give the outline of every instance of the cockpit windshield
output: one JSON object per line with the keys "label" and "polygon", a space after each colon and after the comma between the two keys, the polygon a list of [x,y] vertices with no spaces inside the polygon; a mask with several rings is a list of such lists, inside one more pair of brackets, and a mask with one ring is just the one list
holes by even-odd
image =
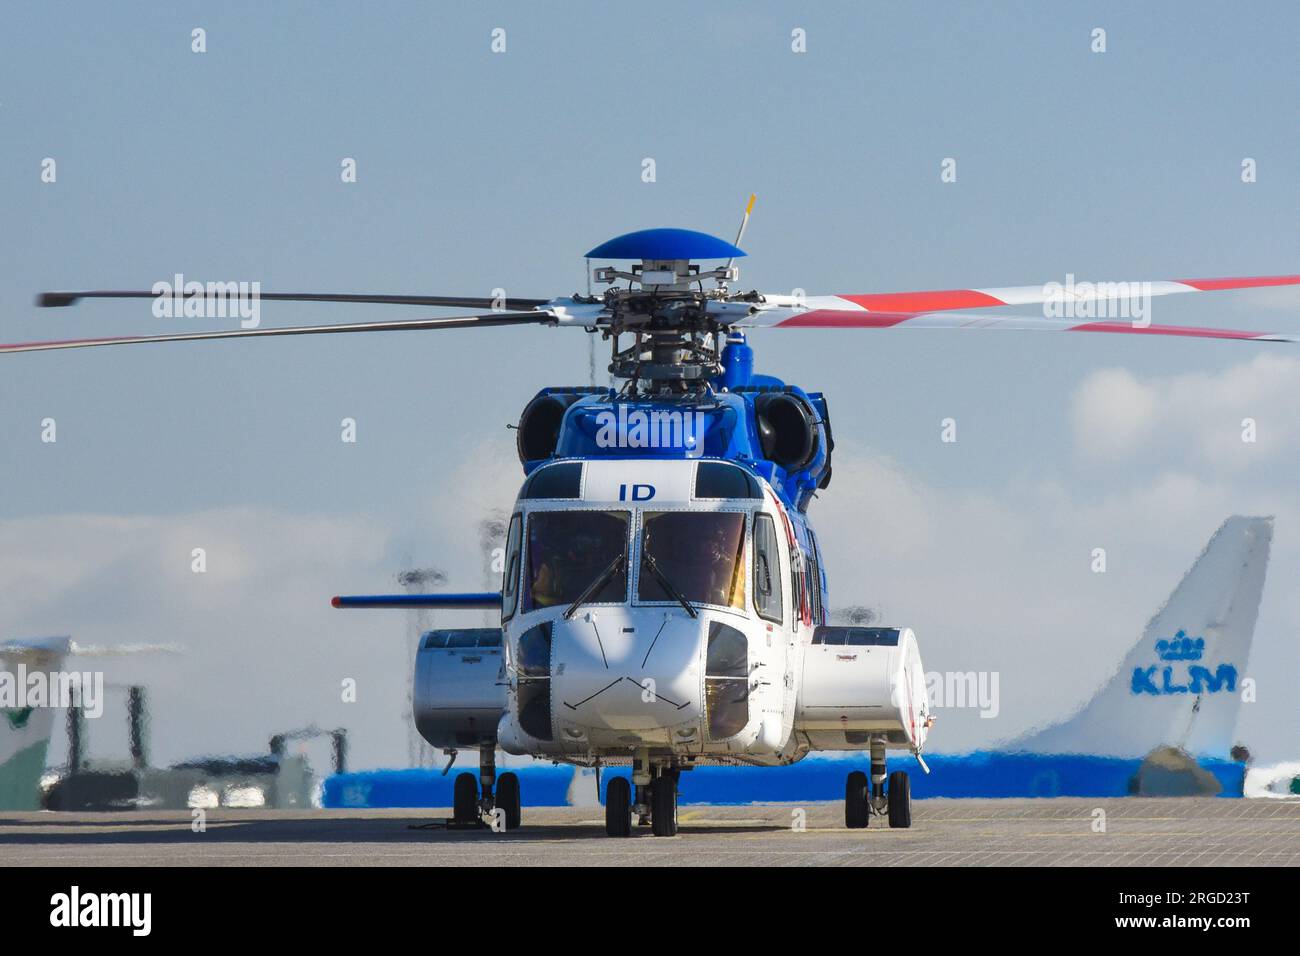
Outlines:
{"label": "cockpit windshield", "polygon": [[[665,579],[690,603],[745,608],[745,562],[743,558],[745,539],[745,515],[737,512],[644,512],[641,544],[642,554],[637,598],[644,601],[674,601],[678,599],[662,584]],[[647,565],[652,558],[660,574]]]}
{"label": "cockpit windshield", "polygon": [[[527,526],[527,556],[523,611],[560,605],[569,606],[628,548],[629,513],[620,511],[542,511],[529,514]],[[625,561],[602,588],[587,600],[597,603],[622,602],[626,600],[627,568]]]}

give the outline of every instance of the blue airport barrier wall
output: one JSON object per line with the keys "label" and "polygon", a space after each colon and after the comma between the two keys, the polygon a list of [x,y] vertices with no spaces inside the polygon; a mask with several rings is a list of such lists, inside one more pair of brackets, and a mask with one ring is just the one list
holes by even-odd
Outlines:
{"label": "blue airport barrier wall", "polygon": [[[1036,755],[998,752],[978,752],[964,755],[933,755],[926,758],[932,772],[927,776],[912,757],[890,759],[889,769],[908,769],[914,798],[1129,797],[1141,760],[1079,755]],[[685,804],[742,805],[752,803],[843,800],[846,774],[853,769],[868,769],[864,759],[810,758],[788,767],[700,767],[680,775],[680,801]],[[444,776],[440,770],[419,769],[366,771],[330,776],[324,783],[322,803],[327,807],[450,808],[454,778],[459,772],[478,772],[472,764]],[[524,806],[564,806],[576,801],[590,802],[595,796],[594,773],[565,766],[537,764],[500,770],[519,775]],[[1221,797],[1242,797],[1245,765],[1227,760],[1202,759],[1199,764],[1219,781]],[[603,771],[602,782],[613,776],[629,776],[628,767]]]}

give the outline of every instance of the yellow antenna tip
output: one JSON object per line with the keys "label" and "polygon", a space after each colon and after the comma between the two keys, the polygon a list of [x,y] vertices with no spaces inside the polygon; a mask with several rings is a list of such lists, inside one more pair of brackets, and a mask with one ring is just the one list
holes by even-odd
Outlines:
{"label": "yellow antenna tip", "polygon": [[746,214],[752,213],[756,200],[756,194],[751,194],[748,203],[746,210]]}

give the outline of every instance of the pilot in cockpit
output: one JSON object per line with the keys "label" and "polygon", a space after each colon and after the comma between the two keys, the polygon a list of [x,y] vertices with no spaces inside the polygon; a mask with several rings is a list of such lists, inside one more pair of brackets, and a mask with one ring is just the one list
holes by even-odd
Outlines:
{"label": "pilot in cockpit", "polygon": [[736,545],[730,538],[728,527],[721,523],[711,524],[705,533],[697,538],[694,559],[698,564],[698,580],[706,583],[707,603],[723,606],[728,606],[739,602],[734,599],[744,590],[743,565],[736,562]]}
{"label": "pilot in cockpit", "polygon": [[569,602],[588,585],[600,569],[593,561],[593,556],[601,554],[602,539],[594,534],[575,534],[566,539],[561,546],[546,547],[540,560],[537,573],[532,583],[532,598],[535,606],[546,607]]}

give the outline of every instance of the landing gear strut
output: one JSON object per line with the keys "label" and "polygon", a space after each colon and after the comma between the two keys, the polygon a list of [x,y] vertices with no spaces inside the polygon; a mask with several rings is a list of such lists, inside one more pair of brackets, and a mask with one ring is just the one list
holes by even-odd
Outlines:
{"label": "landing gear strut", "polygon": [[635,797],[633,811],[637,816],[637,823],[639,827],[649,826],[651,821],[651,800],[650,785],[652,781],[652,769],[649,762],[648,752],[641,751],[633,758],[633,768],[632,783],[634,787]]}
{"label": "landing gear strut", "polygon": [[481,749],[479,753],[479,782],[481,786],[481,797],[479,801],[479,807],[485,815],[490,815],[494,805],[494,788],[496,780],[495,757],[495,750]]}
{"label": "landing gear strut", "polygon": [[870,751],[871,763],[870,769],[871,785],[871,811],[878,815],[882,813],[886,804],[885,786],[886,780],[886,756],[884,740],[878,736],[872,738]]}
{"label": "landing gear strut", "polygon": [[895,771],[886,775],[885,740],[875,736],[870,745],[871,764],[870,777],[861,771],[853,771],[847,776],[845,798],[845,825],[849,828],[867,828],[871,815],[887,816],[890,828],[907,828],[911,826],[910,780],[906,771]]}

